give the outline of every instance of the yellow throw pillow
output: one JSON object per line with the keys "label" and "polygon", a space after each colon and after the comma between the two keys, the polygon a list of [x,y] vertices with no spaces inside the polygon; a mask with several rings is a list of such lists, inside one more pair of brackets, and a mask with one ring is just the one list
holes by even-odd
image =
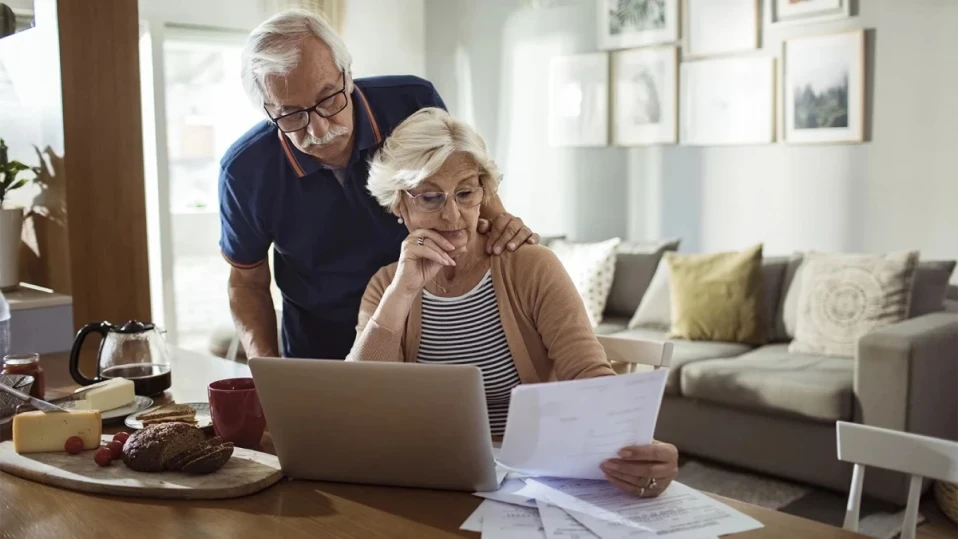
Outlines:
{"label": "yellow throw pillow", "polygon": [[766,343],[768,338],[767,322],[765,312],[764,285],[761,266],[763,245],[759,244],[743,251],[685,255],[672,252],[664,253],[668,266],[672,309],[670,337],[692,340],[702,340],[762,344]]}

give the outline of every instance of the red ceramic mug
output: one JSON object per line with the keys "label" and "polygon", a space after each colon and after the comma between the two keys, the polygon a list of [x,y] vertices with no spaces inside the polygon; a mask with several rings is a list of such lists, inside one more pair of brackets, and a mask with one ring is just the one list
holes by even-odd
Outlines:
{"label": "red ceramic mug", "polygon": [[212,420],[215,433],[227,441],[244,448],[253,448],[258,446],[261,440],[266,426],[265,419],[252,378],[234,378],[216,381],[208,385],[208,395]]}

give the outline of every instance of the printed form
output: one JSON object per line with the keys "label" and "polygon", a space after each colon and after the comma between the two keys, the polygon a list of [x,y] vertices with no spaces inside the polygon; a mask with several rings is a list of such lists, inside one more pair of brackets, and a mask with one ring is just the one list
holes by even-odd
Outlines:
{"label": "printed form", "polygon": [[625,446],[651,444],[668,370],[659,369],[651,372],[602,377],[592,379],[521,385],[513,390],[504,438],[499,457],[500,464],[513,471],[527,475],[585,479],[605,479],[599,466],[604,461],[615,456]]}
{"label": "printed form", "polygon": [[672,539],[699,539],[746,531],[763,527],[760,522],[696,490],[674,481],[663,494],[655,498],[637,498],[620,490],[606,481],[570,480],[546,478],[526,479],[526,487],[515,493],[560,507],[602,539],[649,539],[657,537]]}

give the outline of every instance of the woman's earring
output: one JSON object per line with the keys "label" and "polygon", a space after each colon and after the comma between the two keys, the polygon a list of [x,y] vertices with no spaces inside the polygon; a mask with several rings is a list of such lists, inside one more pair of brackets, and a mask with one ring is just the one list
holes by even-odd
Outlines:
{"label": "woman's earring", "polygon": [[398,223],[401,224],[405,223],[404,222],[403,218],[401,217],[398,218]]}

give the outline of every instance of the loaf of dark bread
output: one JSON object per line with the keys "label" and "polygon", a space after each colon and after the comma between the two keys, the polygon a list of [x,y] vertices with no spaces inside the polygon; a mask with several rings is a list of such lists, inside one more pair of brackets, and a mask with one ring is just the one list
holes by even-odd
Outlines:
{"label": "loaf of dark bread", "polygon": [[130,469],[143,472],[159,472],[167,469],[166,464],[175,456],[192,449],[208,446],[203,433],[200,429],[183,423],[165,423],[149,426],[131,435],[123,446],[123,461]]}

